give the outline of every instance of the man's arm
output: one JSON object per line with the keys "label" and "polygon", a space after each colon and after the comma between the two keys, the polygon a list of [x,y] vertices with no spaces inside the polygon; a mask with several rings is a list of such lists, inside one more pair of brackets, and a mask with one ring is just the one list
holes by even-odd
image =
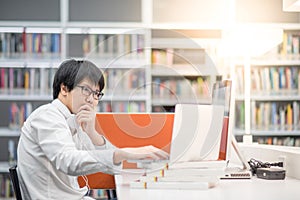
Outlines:
{"label": "man's arm", "polygon": [[99,146],[105,145],[105,140],[102,135],[101,135],[96,131],[95,126],[95,119],[96,113],[92,106],[86,105],[85,105],[80,108],[78,113],[76,115],[76,119],[82,128],[84,132],[86,132],[89,137],[93,143],[94,145]]}

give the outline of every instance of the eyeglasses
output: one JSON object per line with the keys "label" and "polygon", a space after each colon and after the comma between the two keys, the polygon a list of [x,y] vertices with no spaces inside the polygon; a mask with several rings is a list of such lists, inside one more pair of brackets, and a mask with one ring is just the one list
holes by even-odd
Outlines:
{"label": "eyeglasses", "polygon": [[98,101],[100,101],[104,94],[103,92],[95,91],[94,91],[88,87],[86,86],[77,85],[76,87],[82,88],[81,89],[82,94],[86,96],[91,96],[89,95],[93,94],[93,98]]}

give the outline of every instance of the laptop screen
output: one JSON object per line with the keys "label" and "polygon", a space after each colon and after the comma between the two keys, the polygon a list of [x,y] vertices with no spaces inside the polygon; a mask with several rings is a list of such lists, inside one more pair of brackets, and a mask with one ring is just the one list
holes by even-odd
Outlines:
{"label": "laptop screen", "polygon": [[231,129],[231,122],[234,118],[229,117],[232,113],[231,109],[232,107],[231,94],[232,82],[229,80],[225,80],[214,84],[212,92],[212,105],[190,104],[177,104],[175,108],[175,114],[170,157],[172,162],[201,161],[207,160],[208,161],[226,161],[229,159],[231,136],[230,137]]}
{"label": "laptop screen", "polygon": [[224,113],[223,126],[222,130],[220,146],[219,155],[219,160],[224,160],[228,159],[228,152],[227,154],[228,147],[228,143],[230,146],[230,139],[229,135],[231,130],[230,126],[230,119],[232,122],[232,117],[230,117],[231,100],[231,96],[232,84],[231,80],[225,80],[223,81],[217,82],[213,85],[212,98],[212,104],[215,105],[223,105],[224,107]]}

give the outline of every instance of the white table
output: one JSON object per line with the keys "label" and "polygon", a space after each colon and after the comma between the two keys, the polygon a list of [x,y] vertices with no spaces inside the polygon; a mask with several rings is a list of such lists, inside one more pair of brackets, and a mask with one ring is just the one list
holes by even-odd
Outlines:
{"label": "white table", "polygon": [[127,169],[127,172],[122,172],[121,174],[115,175],[117,194],[118,200],[166,200],[172,199],[199,200],[236,200],[284,200],[300,200],[300,180],[289,178],[288,177],[284,180],[267,180],[254,178],[247,180],[221,180],[216,187],[204,190],[177,190],[155,189],[131,189],[129,185],[130,181],[137,179],[140,175],[140,173],[130,173]]}

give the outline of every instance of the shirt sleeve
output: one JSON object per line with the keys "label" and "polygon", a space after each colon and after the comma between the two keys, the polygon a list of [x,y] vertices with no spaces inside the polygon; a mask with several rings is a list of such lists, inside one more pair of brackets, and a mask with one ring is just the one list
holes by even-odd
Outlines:
{"label": "shirt sleeve", "polygon": [[101,135],[105,142],[105,144],[101,146],[99,146],[95,145],[95,148],[99,150],[108,149],[116,149],[117,147],[112,144],[107,138],[102,135]]}
{"label": "shirt sleeve", "polygon": [[86,174],[95,173],[100,171],[106,173],[112,173],[117,170],[120,170],[120,166],[113,164],[113,157],[115,148],[96,149],[86,150],[82,150],[77,148],[73,140],[71,132],[68,126],[64,117],[53,110],[50,109],[45,112],[39,114],[31,122],[31,126],[33,130],[36,134],[36,139],[42,151],[45,155],[55,167],[56,169],[61,171],[69,175],[77,176]]}

